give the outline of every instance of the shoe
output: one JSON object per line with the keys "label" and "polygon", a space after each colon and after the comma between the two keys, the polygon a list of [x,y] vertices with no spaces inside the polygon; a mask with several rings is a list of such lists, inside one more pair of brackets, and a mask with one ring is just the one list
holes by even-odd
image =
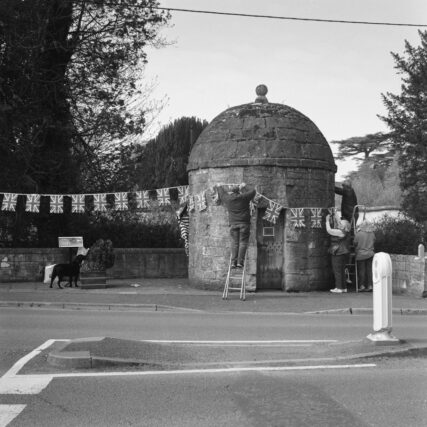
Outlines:
{"label": "shoe", "polygon": [[237,263],[236,265],[235,263],[231,265],[232,270],[233,269],[236,269],[237,267]]}
{"label": "shoe", "polygon": [[335,293],[347,293],[347,289],[343,289],[335,288],[333,289],[331,289],[330,292]]}
{"label": "shoe", "polygon": [[237,264],[237,268],[243,268],[243,265],[239,263]]}
{"label": "shoe", "polygon": [[373,288],[371,287],[369,287],[365,290],[368,292],[372,292],[373,290]]}
{"label": "shoe", "polygon": [[368,290],[363,286],[361,286],[358,288],[359,292],[364,292]]}

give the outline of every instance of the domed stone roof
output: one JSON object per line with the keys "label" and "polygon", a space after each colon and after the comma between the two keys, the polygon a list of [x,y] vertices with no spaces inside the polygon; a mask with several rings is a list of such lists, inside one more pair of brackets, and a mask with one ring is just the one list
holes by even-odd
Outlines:
{"label": "domed stone roof", "polygon": [[187,171],[216,167],[263,165],[290,167],[317,168],[324,169],[336,172],[336,167],[331,150],[326,140],[315,124],[307,117],[293,108],[282,104],[269,103],[266,97],[267,89],[263,84],[256,88],[257,97],[255,102],[241,105],[230,108],[218,115],[204,130],[193,147],[190,156]]}

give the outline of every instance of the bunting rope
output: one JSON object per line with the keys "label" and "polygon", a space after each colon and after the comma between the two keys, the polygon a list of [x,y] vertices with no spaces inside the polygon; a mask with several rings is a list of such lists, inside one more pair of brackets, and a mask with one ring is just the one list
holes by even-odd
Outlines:
{"label": "bunting rope", "polygon": [[[71,198],[71,213],[80,214],[89,209],[87,197],[92,197],[93,211],[98,212],[106,212],[109,208],[119,211],[125,211],[130,209],[129,202],[131,193],[137,209],[150,209],[155,201],[162,207],[172,205],[170,190],[177,189],[177,201],[180,205],[187,204],[189,212],[202,212],[208,209],[207,193],[211,193],[212,205],[221,204],[217,193],[212,187],[197,194],[189,194],[189,185],[185,186],[175,186],[158,189],[124,192],[91,193],[77,194],[30,194],[13,192],[6,192],[0,193],[2,197],[0,211],[16,211],[19,196],[25,197],[25,212],[40,213],[41,198],[46,197],[49,202],[49,213],[56,214],[64,214],[64,198]],[[252,214],[262,201],[268,202],[263,219],[275,224],[283,208],[289,211],[290,221],[292,228],[307,228],[307,212],[310,217],[310,228],[322,228],[323,211],[327,210],[332,214],[333,207],[297,207],[285,206],[257,191],[251,203]],[[107,203],[107,195],[114,196],[113,202]],[[239,184],[219,184],[217,185],[228,186],[229,189]]]}

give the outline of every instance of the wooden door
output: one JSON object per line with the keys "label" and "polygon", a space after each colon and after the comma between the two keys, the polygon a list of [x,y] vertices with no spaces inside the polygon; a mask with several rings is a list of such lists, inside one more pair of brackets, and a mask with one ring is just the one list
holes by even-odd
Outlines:
{"label": "wooden door", "polygon": [[257,290],[269,289],[282,290],[283,286],[284,244],[284,232],[285,210],[281,211],[280,215],[275,224],[263,219],[265,213],[265,209],[258,209],[257,226]]}

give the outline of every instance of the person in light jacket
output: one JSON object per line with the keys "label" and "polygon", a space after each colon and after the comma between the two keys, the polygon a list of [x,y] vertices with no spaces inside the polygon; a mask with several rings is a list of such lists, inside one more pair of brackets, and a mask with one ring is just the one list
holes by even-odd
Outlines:
{"label": "person in light jacket", "polygon": [[369,292],[373,290],[372,269],[372,263],[374,255],[374,247],[375,239],[374,228],[372,224],[366,221],[363,221],[358,228],[354,238],[354,243],[356,256],[359,291],[365,291]]}
{"label": "person in light jacket", "polygon": [[345,271],[345,267],[348,262],[348,259],[350,251],[350,222],[345,219],[340,219],[339,215],[335,212],[333,216],[327,215],[326,218],[326,228],[327,232],[330,236],[331,244],[330,242],[329,252],[331,255],[332,266],[335,279],[335,288],[331,289],[330,292],[335,293],[343,293],[347,292]]}

